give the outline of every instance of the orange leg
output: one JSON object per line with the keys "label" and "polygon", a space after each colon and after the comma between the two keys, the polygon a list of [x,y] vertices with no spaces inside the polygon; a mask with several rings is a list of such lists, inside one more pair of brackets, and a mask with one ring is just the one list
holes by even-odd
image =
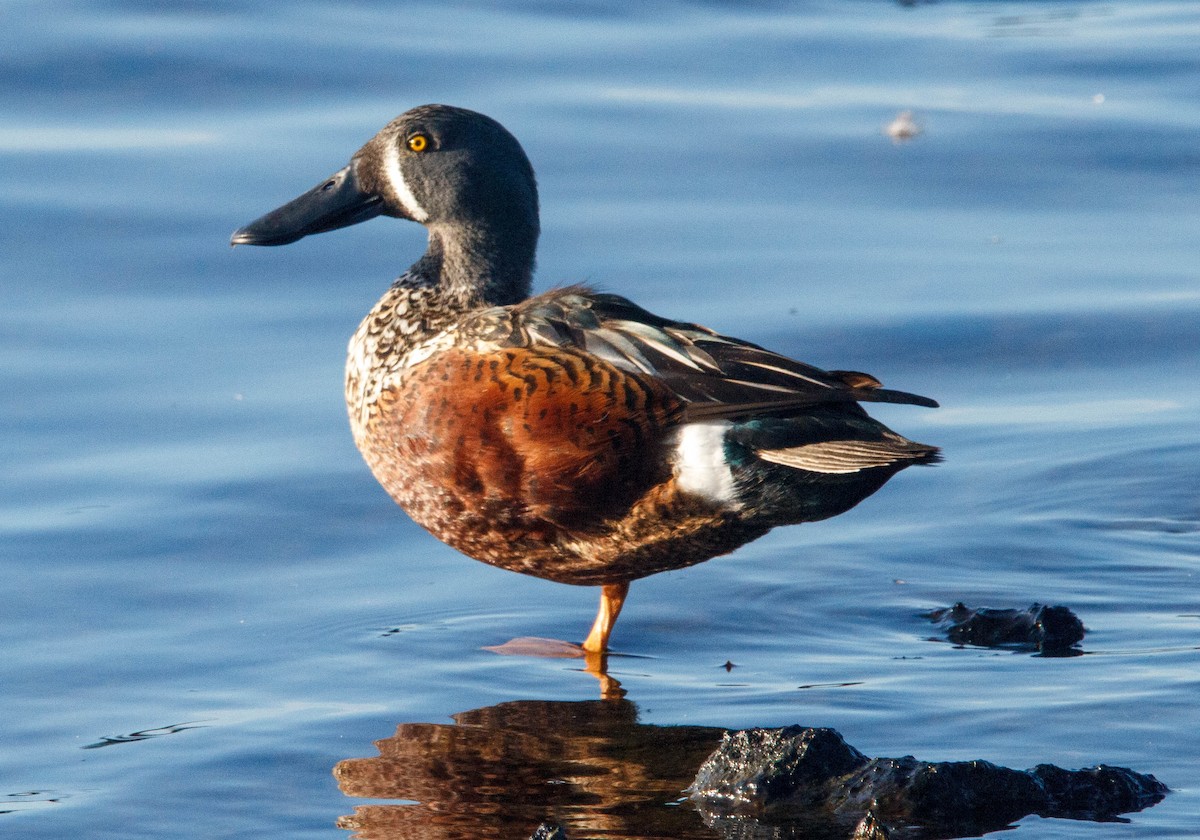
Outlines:
{"label": "orange leg", "polygon": [[629,589],[629,581],[613,584],[603,584],[601,594],[599,608],[595,621],[581,648],[588,652],[599,653],[608,650],[608,641]]}

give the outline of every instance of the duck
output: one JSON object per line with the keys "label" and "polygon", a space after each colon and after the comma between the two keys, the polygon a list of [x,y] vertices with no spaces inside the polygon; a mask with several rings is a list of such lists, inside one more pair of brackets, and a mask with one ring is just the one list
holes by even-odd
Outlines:
{"label": "duck", "polygon": [[473,110],[431,103],[395,117],[354,154],[347,165],[299,196],[233,232],[231,245],[279,246],[382,216],[421,223],[428,231],[428,248],[384,293],[348,341],[344,394],[354,441],[380,485],[416,523],[456,550],[483,563],[559,583],[600,587],[600,608],[579,650],[604,655],[632,581],[729,553],[776,527],[828,519],[852,508],[905,468],[940,461],[939,448],[909,440],[867,415],[862,403],[887,403],[937,407],[933,399],[888,388],[866,373],[818,368],[699,325],[653,314],[625,297],[578,284],[532,293],[540,220],[535,172],[519,141],[499,122]]}

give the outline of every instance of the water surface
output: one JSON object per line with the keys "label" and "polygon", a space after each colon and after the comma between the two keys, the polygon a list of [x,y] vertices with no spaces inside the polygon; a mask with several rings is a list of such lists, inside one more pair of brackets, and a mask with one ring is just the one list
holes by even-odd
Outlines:
{"label": "water surface", "polygon": [[[363,312],[424,246],[420,228],[385,219],[277,249],[228,249],[230,231],[327,176],[393,115],[421,102],[447,102],[489,112],[520,137],[538,170],[544,217],[537,287],[584,281],[828,367],[868,370],[892,386],[937,397],[941,410],[883,407],[873,413],[910,437],[945,448],[944,465],[906,472],[852,512],[828,522],[780,530],[726,558],[636,583],[615,635],[611,671],[628,694],[615,713],[626,727],[830,726],[867,754],[992,761],[1006,766],[1119,764],[1156,775],[1175,790],[1163,803],[1116,825],[1027,817],[1016,828],[1022,837],[1192,837],[1199,807],[1198,656],[1200,284],[1196,281],[1200,11],[1179,3],[662,3],[303,3],[14,2],[0,7],[0,395],[0,565],[6,585],[0,595],[0,828],[20,837],[344,837],[379,807],[397,823],[386,836],[477,837],[484,806],[538,784],[514,771],[430,823],[405,789],[380,800],[333,777],[340,762],[372,759],[400,727],[486,720],[533,707],[569,749],[589,749],[563,722],[598,697],[599,683],[572,661],[497,656],[481,649],[520,635],[578,639],[591,619],[597,592],[523,578],[464,559],[410,523],[375,484],[350,442],[340,398],[343,346]],[[958,601],[1001,607],[1063,602],[1086,622],[1085,655],[1059,659],[938,643],[921,612]],[[539,817],[571,817],[574,838],[638,832],[637,818],[610,824],[574,810],[578,789],[525,801],[503,836],[526,837]],[[684,806],[633,813],[664,836],[712,836]],[[913,109],[924,133],[896,145],[881,130],[901,109]],[[618,774],[641,766],[629,753],[606,759]],[[633,809],[624,775],[617,810]]]}

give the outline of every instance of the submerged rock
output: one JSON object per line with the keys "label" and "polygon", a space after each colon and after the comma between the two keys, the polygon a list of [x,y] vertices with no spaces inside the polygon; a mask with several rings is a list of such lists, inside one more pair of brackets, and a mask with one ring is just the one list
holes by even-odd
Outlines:
{"label": "submerged rock", "polygon": [[1084,638],[1085,629],[1079,618],[1066,606],[1046,606],[1036,603],[1025,609],[970,608],[960,602],[951,607],[932,611],[925,616],[939,625],[950,641],[956,644],[987,647],[1006,646],[1028,647],[1047,653],[1065,653]]}
{"label": "submerged rock", "polygon": [[800,822],[816,833],[864,838],[887,838],[895,831],[917,828],[951,837],[997,830],[1028,815],[1105,820],[1150,806],[1163,798],[1169,789],[1153,777],[1122,768],[1103,766],[1072,771],[1044,764],[1023,772],[981,761],[927,763],[913,758],[868,758],[847,743],[835,730],[794,726],[781,729],[749,729],[730,733],[701,767],[688,793],[711,826],[724,829],[748,823],[786,825]]}

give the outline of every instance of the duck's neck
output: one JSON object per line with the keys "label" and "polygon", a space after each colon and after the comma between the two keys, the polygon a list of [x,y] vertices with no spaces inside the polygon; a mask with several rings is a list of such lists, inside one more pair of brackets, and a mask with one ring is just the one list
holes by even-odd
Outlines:
{"label": "duck's neck", "polygon": [[530,294],[537,235],[536,218],[532,226],[525,224],[518,230],[472,227],[467,230],[431,226],[428,250],[382,297],[361,324],[349,343],[346,374],[346,398],[356,438],[365,434],[375,404],[386,385],[412,363],[413,354],[423,359],[424,348],[440,340],[438,336],[468,313],[491,306],[514,304],[527,298]]}
{"label": "duck's neck", "polygon": [[508,305],[522,301],[530,295],[537,240],[537,228],[525,226],[441,226],[430,226],[428,250],[399,282],[419,283],[433,289],[445,305],[467,311],[485,306]]}

